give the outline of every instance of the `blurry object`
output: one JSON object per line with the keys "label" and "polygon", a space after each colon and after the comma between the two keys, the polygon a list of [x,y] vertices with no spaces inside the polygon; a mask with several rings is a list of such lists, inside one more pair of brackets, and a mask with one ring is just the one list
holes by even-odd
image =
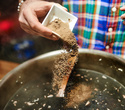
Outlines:
{"label": "blurry object", "polygon": [[[21,44],[25,41],[32,41],[33,43],[33,49],[35,52],[34,56],[31,57],[35,57],[44,53],[59,49],[59,46],[61,42],[60,41],[56,41],[54,42],[45,38],[44,38],[37,36],[32,36],[27,34],[21,35],[19,33],[19,38],[17,35],[17,38],[11,38],[10,40],[10,37],[6,35],[5,34],[5,39],[2,40],[6,40],[4,42],[4,44],[0,44],[0,59],[4,60],[9,61],[20,63],[21,63],[27,60],[24,56],[25,59],[21,58],[19,58],[18,54],[22,51],[21,49],[19,53],[19,49],[18,52],[15,47],[18,43],[19,46],[19,44],[23,45]],[[24,45],[26,45],[25,43]],[[23,37],[20,37],[21,36]]]}
{"label": "blurry object", "polygon": [[9,18],[1,18],[0,21],[0,42],[2,45],[6,45],[7,42],[8,44],[11,40],[12,39],[16,39],[20,38],[25,34],[27,34],[20,28],[19,23],[17,17],[18,17],[17,14],[13,14],[10,16],[7,17]]}
{"label": "blurry object", "polygon": [[0,79],[4,78],[2,77],[4,76],[10,71],[19,65],[20,64],[16,63],[6,61],[0,60]]}
{"label": "blurry object", "polygon": [[13,29],[14,22],[13,22],[9,20],[2,20],[4,21],[0,21],[0,31],[9,31],[12,27]]}
{"label": "blurry object", "polygon": [[[21,63],[27,60],[28,59],[44,53],[54,50],[58,49],[58,42],[53,42],[49,40],[42,38],[38,36],[33,36],[28,34],[22,30],[18,21],[18,14],[17,10],[18,4],[18,0],[0,0],[0,59],[2,60],[14,62]],[[26,44],[23,44],[25,48],[25,49],[20,50],[22,49],[15,50],[15,47],[14,47],[16,44],[21,45],[19,44],[24,42],[25,41],[32,41],[34,46],[32,49],[28,50],[30,48],[31,44],[29,42],[29,47],[26,48]],[[24,56],[26,57],[22,57],[20,53],[21,51],[25,53]],[[60,1],[62,0],[58,0],[58,2]],[[35,54],[34,52],[35,50]]]}
{"label": "blurry object", "polygon": [[0,9],[1,17],[4,18],[12,15],[13,13],[17,13],[18,0],[0,0]]}
{"label": "blurry object", "polygon": [[1,16],[1,11],[0,13],[0,18]]}
{"label": "blurry object", "polygon": [[16,50],[17,56],[19,59],[25,59],[26,60],[35,56],[35,52],[36,53],[34,49],[34,42],[30,40],[24,40],[23,42],[15,44],[14,47],[15,52]]}

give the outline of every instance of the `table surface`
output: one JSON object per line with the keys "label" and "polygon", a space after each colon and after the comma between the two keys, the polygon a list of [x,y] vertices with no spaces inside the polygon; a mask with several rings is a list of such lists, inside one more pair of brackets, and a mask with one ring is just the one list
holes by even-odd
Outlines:
{"label": "table surface", "polygon": [[0,79],[4,78],[2,77],[4,76],[10,71],[12,70],[20,64],[12,62],[1,60],[0,61]]}

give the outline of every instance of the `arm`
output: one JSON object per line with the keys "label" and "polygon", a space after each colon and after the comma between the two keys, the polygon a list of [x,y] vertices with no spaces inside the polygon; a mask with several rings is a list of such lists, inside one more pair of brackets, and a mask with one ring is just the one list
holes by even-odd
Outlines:
{"label": "arm", "polygon": [[[58,40],[58,37],[52,34],[52,31],[46,27],[41,24],[41,23],[50,9],[51,7],[54,3],[55,2],[50,2],[38,0],[26,0],[21,6],[19,16],[19,20],[21,28],[28,33],[33,34],[31,35],[36,35],[40,36],[53,40]],[[60,5],[60,6],[66,10],[65,8]]]}

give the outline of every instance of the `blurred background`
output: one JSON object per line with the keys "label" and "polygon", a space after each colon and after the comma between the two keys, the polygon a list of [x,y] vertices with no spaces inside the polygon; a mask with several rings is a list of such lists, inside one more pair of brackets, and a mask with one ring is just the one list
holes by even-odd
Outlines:
{"label": "blurred background", "polygon": [[[15,67],[16,66],[28,60],[37,56],[45,53],[48,52],[59,49],[59,41],[53,41],[43,38],[44,37],[35,36],[28,34],[21,29],[18,20],[18,15],[19,13],[17,11],[18,4],[18,0],[0,0],[0,72],[1,75],[3,70],[4,71],[3,73],[5,73],[9,71]],[[55,1],[61,3],[61,0],[57,0]]]}

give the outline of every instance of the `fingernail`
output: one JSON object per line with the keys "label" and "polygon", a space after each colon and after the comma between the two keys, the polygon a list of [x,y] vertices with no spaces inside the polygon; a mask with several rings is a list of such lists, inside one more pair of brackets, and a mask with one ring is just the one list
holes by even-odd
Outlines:
{"label": "fingernail", "polygon": [[121,14],[121,18],[122,20],[122,16]]}
{"label": "fingernail", "polygon": [[124,19],[123,15],[121,15],[121,19]]}
{"label": "fingernail", "polygon": [[60,38],[56,36],[57,35],[52,34],[52,39],[54,40],[58,40]]}
{"label": "fingernail", "polygon": [[68,11],[68,9],[64,7],[65,10]]}
{"label": "fingernail", "polygon": [[53,31],[52,32],[52,36],[56,39],[58,40],[60,36],[60,35]]}

